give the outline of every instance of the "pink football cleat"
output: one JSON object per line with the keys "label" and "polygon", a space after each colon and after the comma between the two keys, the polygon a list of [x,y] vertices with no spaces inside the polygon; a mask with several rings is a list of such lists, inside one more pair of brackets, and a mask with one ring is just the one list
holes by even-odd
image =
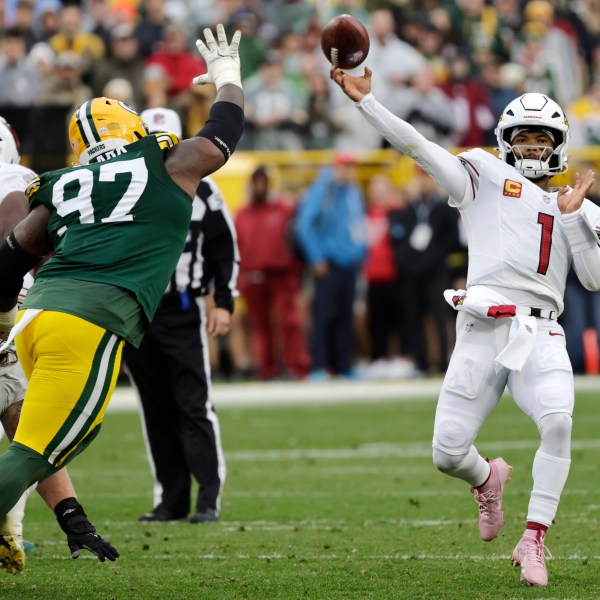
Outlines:
{"label": "pink football cleat", "polygon": [[489,462],[490,466],[490,475],[487,481],[483,485],[478,488],[470,488],[474,494],[474,498],[479,506],[479,526],[481,538],[485,541],[491,541],[496,537],[500,529],[504,524],[503,516],[502,501],[503,492],[506,482],[510,480],[509,474],[512,469],[502,458],[497,458]]}
{"label": "pink football cleat", "polygon": [[549,559],[553,557],[544,545],[544,531],[526,530],[523,536],[513,551],[512,556],[513,566],[521,566],[521,580],[532,586],[546,586],[548,582],[548,578],[547,569],[545,563],[545,552]]}

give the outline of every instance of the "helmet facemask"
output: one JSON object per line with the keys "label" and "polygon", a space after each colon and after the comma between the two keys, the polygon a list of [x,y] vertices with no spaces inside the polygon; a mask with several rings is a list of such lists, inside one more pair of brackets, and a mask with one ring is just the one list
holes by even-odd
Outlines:
{"label": "helmet facemask", "polygon": [[[559,171],[559,162],[561,149],[560,144],[555,149],[556,137],[563,135],[559,132],[542,127],[515,127],[506,131],[511,141],[508,145],[510,154],[507,157],[507,162],[513,166],[524,176],[530,179],[538,179],[542,177],[550,177]],[[552,140],[552,145],[528,144],[519,143],[517,144],[511,143],[524,130],[532,131],[538,129],[542,131]],[[529,156],[531,150],[536,150],[540,153],[537,158]]]}

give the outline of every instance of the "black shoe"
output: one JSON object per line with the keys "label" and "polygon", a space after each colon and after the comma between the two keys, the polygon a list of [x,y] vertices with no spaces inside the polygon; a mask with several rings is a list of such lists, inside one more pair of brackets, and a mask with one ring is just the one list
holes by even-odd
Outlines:
{"label": "black shoe", "polygon": [[200,523],[217,522],[219,518],[218,514],[216,510],[211,508],[208,508],[203,511],[196,512],[189,517],[188,520],[191,523]]}
{"label": "black shoe", "polygon": [[139,522],[164,522],[171,521],[182,520],[186,518],[185,514],[180,515],[167,510],[160,510],[142,514],[138,519]]}

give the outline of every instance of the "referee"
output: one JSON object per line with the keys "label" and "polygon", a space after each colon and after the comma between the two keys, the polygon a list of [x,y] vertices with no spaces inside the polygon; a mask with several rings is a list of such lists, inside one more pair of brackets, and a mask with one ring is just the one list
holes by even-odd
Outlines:
{"label": "referee", "polygon": [[[211,378],[207,339],[207,333],[213,336],[226,335],[229,330],[238,273],[239,255],[234,227],[220,191],[210,177],[201,181],[193,201],[192,218],[186,246],[151,325],[138,350],[127,344],[123,353],[132,381],[139,393],[146,444],[155,481],[153,510],[139,517],[139,521],[149,522],[185,519],[190,512],[192,476],[199,484],[198,496],[188,520],[193,523],[213,522],[219,519],[220,499],[226,473],[218,418],[211,401]],[[168,131],[181,136],[181,122],[176,112],[164,108],[153,108],[143,112],[141,116],[151,132]],[[206,314],[204,297],[209,291],[209,283],[214,287],[215,307]]]}

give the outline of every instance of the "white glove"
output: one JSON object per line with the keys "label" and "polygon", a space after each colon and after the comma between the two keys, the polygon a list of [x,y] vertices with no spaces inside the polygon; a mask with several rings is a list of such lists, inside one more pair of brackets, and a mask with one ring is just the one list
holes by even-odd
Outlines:
{"label": "white glove", "polygon": [[202,56],[207,66],[207,73],[194,78],[192,83],[199,84],[214,83],[218,91],[224,85],[230,83],[242,87],[240,71],[240,60],[238,50],[241,34],[239,30],[235,32],[229,45],[228,45],[224,28],[222,24],[216,26],[218,45],[215,40],[212,31],[208,28],[204,29],[205,44],[199,38],[196,42],[197,49]]}

